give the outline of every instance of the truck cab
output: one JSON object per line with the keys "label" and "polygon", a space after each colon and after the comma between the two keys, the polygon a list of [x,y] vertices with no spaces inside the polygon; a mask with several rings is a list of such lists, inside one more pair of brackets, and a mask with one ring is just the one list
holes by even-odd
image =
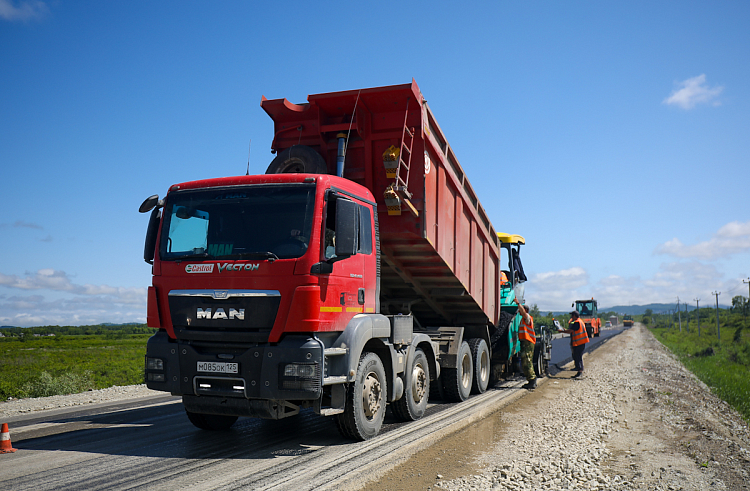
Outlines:
{"label": "truck cab", "polygon": [[281,174],[214,179],[173,185],[164,200],[156,200],[149,227],[145,258],[153,267],[153,284],[148,290],[148,325],[159,330],[149,341],[146,363],[146,384],[151,388],[182,396],[189,418],[199,427],[214,429],[243,416],[279,419],[296,414],[303,407],[317,405],[318,412],[343,407],[344,392],[329,387],[352,379],[357,367],[345,362],[341,350],[369,341],[391,361],[390,322],[386,316],[355,318],[359,315],[378,311],[377,296],[374,198],[368,190],[343,179],[327,175]]}

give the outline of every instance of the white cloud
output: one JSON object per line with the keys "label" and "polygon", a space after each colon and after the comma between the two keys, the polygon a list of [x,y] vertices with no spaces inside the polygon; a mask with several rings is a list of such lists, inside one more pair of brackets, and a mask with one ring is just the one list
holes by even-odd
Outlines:
{"label": "white cloud", "polygon": [[686,80],[678,84],[679,88],[675,90],[665,99],[661,102],[668,105],[675,105],[683,109],[688,110],[701,103],[711,103],[714,105],[720,105],[720,101],[716,99],[723,90],[722,86],[713,87],[706,86],[706,77],[704,73],[700,75]]}
{"label": "white cloud", "polygon": [[588,275],[584,269],[579,267],[574,267],[569,269],[552,272],[541,273],[534,275],[534,281],[543,289],[550,289],[548,290],[563,288],[570,289],[574,289],[584,285],[588,282]]}
{"label": "white cloud", "polygon": [[49,290],[63,292],[67,292],[80,295],[105,295],[122,297],[126,297],[130,295],[134,292],[141,292],[144,288],[131,288],[113,287],[106,285],[94,285],[88,284],[80,285],[73,283],[67,273],[58,270],[50,269],[41,269],[34,273],[27,273],[25,278],[18,277],[17,275],[6,275],[0,272],[0,285],[25,290]]}
{"label": "white cloud", "polygon": [[712,260],[746,252],[750,252],[750,222],[741,223],[735,221],[722,226],[709,240],[693,245],[685,245],[678,238],[674,238],[656,247],[654,253],[667,255],[679,258],[690,258],[708,260]]}
{"label": "white cloud", "polygon": [[[86,284],[80,285],[73,282],[68,274],[63,271],[51,269],[42,269],[32,273],[27,273],[25,277],[0,273],[0,287],[30,291],[34,290],[43,291],[48,290],[50,294],[39,294],[14,296],[0,295],[0,324],[20,326],[51,325],[76,325],[105,323],[145,322],[146,304],[146,288],[128,288]],[[59,298],[48,300],[50,296]]]}
{"label": "white cloud", "polygon": [[0,18],[10,21],[25,21],[40,18],[47,14],[49,10],[47,6],[44,2],[36,0],[31,0],[21,1],[17,6],[10,0],[0,0]]}
{"label": "white cloud", "polygon": [[541,310],[567,310],[579,290],[588,284],[589,280],[588,274],[583,268],[574,267],[569,269],[535,274],[527,282],[525,299],[530,305],[537,304]]}
{"label": "white cloud", "polygon": [[[645,305],[655,303],[676,303],[679,296],[681,304],[687,302],[695,306],[695,298],[699,298],[703,306],[713,302],[712,291],[732,292],[737,290],[738,285],[743,286],[741,277],[728,279],[714,266],[695,261],[663,263],[652,277],[644,279],[638,276],[626,276],[612,275],[590,284],[588,275],[583,268],[576,267],[560,271],[537,274],[526,283],[526,301],[530,304],[536,304],[542,312],[553,311],[568,311],[575,300],[594,297],[601,308],[607,308],[619,305]],[[730,297],[735,294],[727,293]]]}
{"label": "white cloud", "polygon": [[[18,228],[30,228],[39,230],[43,230],[43,227],[37,224],[33,223],[26,222],[19,220],[15,222],[14,221],[13,227]],[[2,0],[0,0],[1,3]]]}

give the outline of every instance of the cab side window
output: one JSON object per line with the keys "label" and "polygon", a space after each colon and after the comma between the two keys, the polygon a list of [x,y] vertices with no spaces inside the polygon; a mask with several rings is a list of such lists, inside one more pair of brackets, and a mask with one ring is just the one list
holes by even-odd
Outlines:
{"label": "cab side window", "polygon": [[[358,254],[371,254],[373,250],[372,227],[372,215],[369,207],[362,205],[357,205],[357,231],[356,235],[357,245],[356,250]],[[326,216],[323,229],[324,239],[324,256],[326,260],[331,259],[336,257],[335,251],[336,237],[336,211],[335,200],[330,200],[327,205]]]}
{"label": "cab side window", "polygon": [[370,209],[367,206],[359,205],[359,226],[358,247],[357,252],[368,255],[372,253],[372,221]]}
{"label": "cab side window", "polygon": [[336,214],[336,210],[333,199],[328,202],[327,208],[326,217],[323,229],[324,235],[324,255],[326,260],[335,257],[335,234]]}

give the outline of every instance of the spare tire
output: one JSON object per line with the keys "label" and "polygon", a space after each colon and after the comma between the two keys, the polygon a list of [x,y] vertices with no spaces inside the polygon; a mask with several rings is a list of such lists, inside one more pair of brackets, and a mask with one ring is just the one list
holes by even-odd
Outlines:
{"label": "spare tire", "polygon": [[294,173],[327,174],[327,166],[325,161],[321,155],[311,147],[303,145],[295,145],[280,152],[274,159],[266,170],[265,174]]}

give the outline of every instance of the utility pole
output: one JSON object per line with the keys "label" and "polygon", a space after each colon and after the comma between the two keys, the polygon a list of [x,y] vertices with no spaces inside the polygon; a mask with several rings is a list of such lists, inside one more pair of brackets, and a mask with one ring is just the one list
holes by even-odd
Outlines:
{"label": "utility pole", "polygon": [[720,292],[712,292],[713,296],[714,294],[716,298],[716,316],[717,328],[718,340],[720,343],[720,330],[718,304],[718,296],[722,293]]}
{"label": "utility pole", "polygon": [[699,300],[701,300],[697,298],[693,300],[697,301],[696,302],[696,313],[698,329],[698,334],[700,338],[700,324],[699,305]]}
{"label": "utility pole", "polygon": [[[748,301],[743,303],[746,304],[742,307],[746,307],[750,306],[750,278],[748,278],[748,281],[742,280],[744,284],[745,283],[748,284],[749,292],[749,294]],[[743,316],[745,312],[745,308],[743,308]]]}
{"label": "utility pole", "polygon": [[678,296],[677,299],[677,306],[678,316],[679,326],[679,330],[680,334],[682,332],[681,325],[681,320],[680,301]]}

